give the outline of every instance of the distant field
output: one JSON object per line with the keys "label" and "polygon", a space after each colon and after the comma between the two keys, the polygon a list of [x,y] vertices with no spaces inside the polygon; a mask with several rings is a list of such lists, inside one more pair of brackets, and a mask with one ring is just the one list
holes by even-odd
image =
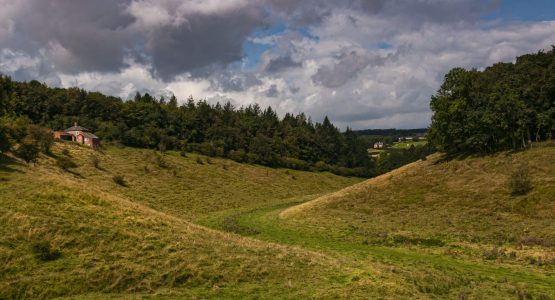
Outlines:
{"label": "distant field", "polygon": [[396,143],[391,146],[391,148],[398,149],[406,149],[410,148],[411,144],[412,145],[416,146],[414,147],[423,146],[427,144],[427,141],[417,141],[415,142],[402,142]]}

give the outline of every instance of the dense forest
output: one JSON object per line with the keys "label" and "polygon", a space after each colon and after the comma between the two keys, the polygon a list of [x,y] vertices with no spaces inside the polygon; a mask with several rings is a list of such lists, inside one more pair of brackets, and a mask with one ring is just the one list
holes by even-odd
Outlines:
{"label": "dense forest", "polygon": [[246,162],[278,167],[287,167],[295,169],[329,171],[343,175],[368,177],[376,174],[374,161],[367,155],[367,144],[349,129],[342,133],[326,117],[322,123],[314,123],[302,113],[297,115],[287,114],[281,119],[270,107],[263,109],[256,105],[238,108],[229,103],[213,105],[204,100],[196,101],[190,98],[181,106],[175,97],[157,99],[148,94],[136,94],[135,98],[128,101],[94,92],[89,92],[76,88],[51,88],[37,81],[17,82],[6,76],[0,76],[0,116],[3,124],[0,128],[0,142],[6,150],[10,137],[21,140],[27,135],[14,133],[18,125],[27,123],[62,131],[76,122],[99,135],[104,143],[111,142],[130,146],[164,150],[193,151],[212,156],[226,157],[239,162]]}
{"label": "dense forest", "polygon": [[431,101],[431,108],[434,113],[429,131],[429,137],[439,150],[452,153],[474,153],[478,152],[485,153],[508,149],[528,148],[534,142],[553,138],[555,131],[555,45],[551,51],[524,55],[517,58],[515,63],[498,63],[482,71],[457,68],[451,70],[445,77],[444,83]]}

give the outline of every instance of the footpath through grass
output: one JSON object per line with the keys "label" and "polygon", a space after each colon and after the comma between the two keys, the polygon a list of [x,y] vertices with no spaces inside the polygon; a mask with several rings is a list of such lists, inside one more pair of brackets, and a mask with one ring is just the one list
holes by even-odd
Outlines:
{"label": "footpath through grass", "polygon": [[[520,295],[534,295],[538,297],[553,297],[553,287],[555,287],[555,275],[542,273],[526,267],[511,265],[499,265],[482,261],[458,259],[443,255],[427,253],[419,250],[371,245],[355,242],[337,232],[323,231],[300,227],[298,223],[289,222],[279,216],[282,211],[316,197],[312,196],[299,199],[290,199],[289,202],[270,207],[232,213],[223,218],[224,222],[216,223],[214,218],[206,223],[219,229],[246,234],[265,241],[297,246],[331,255],[339,260],[343,266],[352,270],[351,275],[338,278],[339,281],[352,282],[380,281],[391,289],[406,290],[406,282],[411,282],[408,295],[417,296],[450,298],[457,297],[498,298],[510,298]],[[230,226],[229,218],[234,220]]]}

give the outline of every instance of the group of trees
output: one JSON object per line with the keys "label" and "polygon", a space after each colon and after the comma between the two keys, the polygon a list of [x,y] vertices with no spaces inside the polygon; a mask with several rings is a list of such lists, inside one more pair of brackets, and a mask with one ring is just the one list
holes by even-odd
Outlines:
{"label": "group of trees", "polygon": [[527,148],[531,143],[552,138],[555,133],[555,46],[551,51],[525,55],[518,57],[515,63],[498,63],[482,71],[457,68],[451,70],[445,77],[444,83],[431,101],[431,107],[434,113],[429,131],[429,137],[439,150],[455,153],[460,152],[492,152],[507,149]]}
{"label": "group of trees", "polygon": [[[158,99],[148,94],[137,94],[134,99],[123,101],[118,98],[76,88],[51,88],[37,81],[17,82],[6,76],[0,76],[0,118],[25,118],[30,123],[58,130],[65,129],[77,121],[81,125],[90,129],[102,138],[104,142],[114,142],[136,147],[155,148],[162,150],[196,151],[207,155],[225,157],[241,162],[257,163],[270,166],[300,169],[313,169],[330,171],[338,174],[369,177],[375,175],[375,165],[367,153],[368,145],[351,130],[340,132],[326,117],[322,123],[314,123],[302,113],[297,115],[287,114],[281,119],[270,107],[263,109],[256,105],[238,108],[229,103],[212,105],[205,101],[194,101],[191,96],[185,103],[180,105],[175,97]],[[0,142],[2,142],[4,129],[0,128]]]}
{"label": "group of trees", "polygon": [[26,117],[8,117],[4,116],[0,118],[0,153],[10,150],[15,143],[18,147],[14,149],[14,152],[28,163],[35,162],[40,152],[46,154],[50,154],[50,150],[54,142],[54,139],[50,131],[37,125],[33,124]]}
{"label": "group of trees", "polygon": [[383,174],[407,164],[420,160],[420,159],[425,160],[427,156],[437,151],[434,146],[430,144],[425,145],[419,146],[412,145],[406,149],[396,149],[392,148],[381,154],[377,162],[376,166],[376,170],[378,174]]}

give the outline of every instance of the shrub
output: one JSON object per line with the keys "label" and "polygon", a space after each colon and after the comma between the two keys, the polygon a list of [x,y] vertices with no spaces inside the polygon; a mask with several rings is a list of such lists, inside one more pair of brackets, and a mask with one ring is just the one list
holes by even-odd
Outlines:
{"label": "shrub", "polygon": [[74,161],[67,157],[58,157],[56,161],[56,165],[62,169],[65,170],[66,170],[78,167],[77,166],[77,165]]}
{"label": "shrub", "polygon": [[97,169],[101,169],[100,166],[100,161],[99,157],[95,155],[91,155],[90,159],[93,166]]}
{"label": "shrub", "polygon": [[198,158],[196,160],[197,164],[199,164],[203,165],[204,163],[200,157],[196,157]]}
{"label": "shrub", "polygon": [[33,162],[33,163],[37,161],[39,153],[39,149],[37,145],[36,144],[29,141],[23,141],[19,146],[17,150],[16,151],[16,155],[23,159],[24,160],[28,163]]}
{"label": "shrub", "polygon": [[228,156],[228,158],[237,162],[244,162],[246,159],[246,154],[244,150],[240,149],[238,150],[233,150],[229,151]]}
{"label": "shrub", "polygon": [[158,167],[163,168],[167,168],[169,166],[164,156],[163,155],[155,154],[155,162]]}
{"label": "shrub", "polygon": [[165,153],[167,148],[166,143],[162,142],[160,142],[158,146],[158,148],[161,153]]}
{"label": "shrub", "polygon": [[529,168],[525,165],[520,165],[514,170],[510,176],[508,184],[512,195],[524,195],[528,193],[532,189],[532,185],[529,173]]}
{"label": "shrub", "polygon": [[39,241],[41,242],[37,242],[32,245],[32,251],[37,259],[41,260],[42,261],[50,261],[55,260],[61,257],[61,253],[58,249],[54,249],[48,241]]}
{"label": "shrub", "polygon": [[28,130],[28,136],[32,138],[35,142],[41,151],[46,154],[49,154],[51,148],[54,143],[54,138],[50,130],[41,127],[36,125],[29,125]]}
{"label": "shrub", "polygon": [[115,183],[121,186],[126,187],[127,185],[126,180],[125,182],[124,176],[120,175],[114,175],[112,178]]}
{"label": "shrub", "polygon": [[62,152],[62,154],[66,156],[70,156],[70,153],[68,149],[63,149]]}

